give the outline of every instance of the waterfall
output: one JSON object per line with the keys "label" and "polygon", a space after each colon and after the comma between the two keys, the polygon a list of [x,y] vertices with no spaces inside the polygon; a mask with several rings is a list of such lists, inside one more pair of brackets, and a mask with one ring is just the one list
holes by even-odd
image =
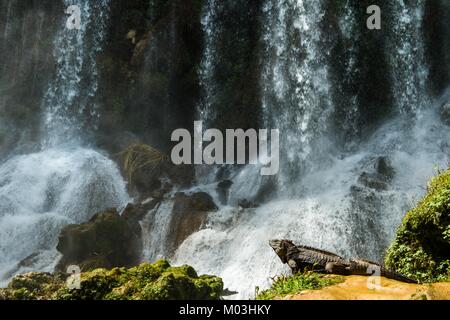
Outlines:
{"label": "waterfall", "polygon": [[220,33],[221,27],[217,20],[218,18],[218,14],[222,8],[220,1],[214,0],[207,0],[207,1],[203,8],[203,17],[201,22],[204,35],[204,44],[205,48],[199,72],[200,84],[203,89],[203,95],[201,103],[199,107],[199,116],[208,126],[215,117],[214,110],[214,104],[215,94],[218,88],[215,85],[214,77],[215,71],[215,64],[218,59],[218,53],[216,49],[216,45],[217,37]]}
{"label": "waterfall", "polygon": [[[270,277],[288,272],[288,268],[282,265],[268,246],[268,241],[273,238],[289,238],[299,243],[333,251],[348,256],[380,260],[404,214],[420,197],[425,191],[421,188],[433,174],[434,165],[445,167],[448,161],[450,132],[436,114],[437,105],[426,98],[426,65],[423,54],[424,42],[420,27],[423,16],[423,2],[408,7],[401,0],[389,9],[396,22],[385,50],[393,84],[394,103],[400,114],[381,123],[367,139],[360,141],[355,121],[362,109],[354,93],[345,98],[352,112],[347,120],[353,141],[344,141],[354,146],[350,149],[335,144],[334,137],[339,134],[332,125],[335,108],[333,94],[344,79],[330,80],[334,75],[329,65],[330,57],[325,34],[321,27],[327,8],[325,1],[277,1],[265,0],[263,9],[262,60],[261,80],[263,111],[262,118],[267,126],[280,128],[282,137],[282,171],[277,182],[280,189],[277,198],[254,209],[245,209],[222,205],[218,213],[210,214],[204,228],[189,237],[178,249],[173,259],[177,263],[189,263],[201,272],[220,275],[228,288],[238,291],[241,298],[253,297],[255,286],[265,287],[270,284]],[[230,194],[244,197],[253,193],[260,181],[252,167],[248,166],[234,175]],[[349,37],[358,18],[356,11],[350,8],[343,13],[338,25],[343,38]],[[348,52],[346,77],[358,69],[358,47],[354,46]],[[212,52],[218,49],[207,46],[205,60],[213,59]],[[412,121],[416,110],[422,109],[420,121]],[[211,191],[209,186],[199,186],[206,192]],[[216,37],[214,33],[206,32],[206,37]],[[217,83],[205,83],[216,89]],[[214,80],[206,77],[203,81]]]}
{"label": "waterfall", "polygon": [[75,4],[79,6],[81,13],[82,21],[80,30],[66,28],[62,28],[56,38],[54,43],[57,68],[57,73],[49,87],[43,102],[45,111],[45,124],[46,132],[45,145],[50,146],[58,145],[69,142],[66,140],[81,139],[82,132],[87,130],[85,116],[92,122],[97,116],[95,104],[95,95],[98,87],[97,78],[96,58],[101,48],[108,15],[109,0],[95,1],[80,1],[64,0],[65,7]]}
{"label": "waterfall", "polygon": [[388,49],[388,53],[390,60],[393,84],[393,90],[397,109],[400,113],[415,114],[430,103],[427,99],[427,91],[428,69],[425,62],[425,45],[423,39],[424,35],[423,26],[423,18],[424,14],[425,0],[419,0],[406,4],[404,0],[400,0],[392,2],[392,26],[389,41],[390,45]]}
{"label": "waterfall", "polygon": [[[4,285],[14,274],[30,271],[52,271],[60,258],[56,247],[61,229],[68,224],[85,222],[98,212],[111,207],[122,208],[130,199],[118,167],[104,152],[92,149],[91,142],[98,128],[106,127],[103,137],[119,123],[114,140],[162,141],[171,125],[194,111],[190,107],[197,102],[197,120],[202,120],[205,127],[271,129],[280,129],[280,173],[272,177],[261,177],[258,166],[196,166],[196,186],[187,190],[174,188],[141,222],[143,241],[142,259],[151,261],[165,256],[174,264],[190,264],[199,272],[221,276],[227,288],[237,291],[239,298],[252,298],[256,286],[267,288],[272,277],[289,272],[268,245],[270,239],[283,238],[343,255],[380,261],[405,213],[424,193],[425,182],[434,174],[434,167],[446,167],[450,158],[450,131],[440,118],[439,108],[448,98],[433,97],[428,80],[437,70],[428,65],[431,42],[439,41],[439,36],[431,39],[426,24],[427,0],[396,0],[382,6],[382,30],[365,30],[366,9],[362,1],[292,0],[229,1],[207,0],[202,2],[201,20],[196,20],[199,8],[179,3],[150,2],[150,18],[144,1],[135,7],[117,5],[110,0],[61,0],[58,5],[36,11],[38,5],[18,6],[18,0],[7,0],[0,3],[0,69],[0,285]],[[172,248],[173,213],[178,205],[175,196],[177,192],[207,192],[219,208],[205,217],[200,230],[190,234],[178,248]],[[79,6],[81,14],[80,30],[67,28],[63,10],[72,5]],[[112,75],[121,78],[107,108],[101,109],[100,83],[114,83],[104,87],[116,88]],[[219,202],[218,181],[231,180],[228,203]],[[106,78],[101,82],[97,62],[99,58],[105,59]],[[39,114],[27,136],[21,132],[31,118],[30,114]],[[111,26],[110,17],[122,15],[122,9],[129,10],[118,26]],[[119,42],[117,50],[102,51],[106,39]],[[191,92],[194,84],[202,89],[200,100]],[[240,199],[258,206],[242,209]],[[115,113],[110,118],[100,119],[103,110]],[[17,98],[26,95],[29,84],[33,92],[28,99]],[[438,54],[431,59],[437,65],[441,59]],[[143,115],[153,117],[150,122],[142,120]],[[188,95],[188,106],[180,105]],[[166,60],[167,48],[174,49]],[[203,41],[196,39],[202,31]],[[203,49],[201,60],[197,52]]]}
{"label": "waterfall", "polygon": [[[55,248],[61,228],[68,224],[86,222],[97,212],[112,207],[121,207],[129,201],[124,182],[115,163],[97,151],[84,147],[82,142],[86,131],[90,125],[95,127],[96,112],[95,99],[97,88],[97,77],[96,58],[101,49],[108,15],[109,1],[65,0],[64,5],[78,5],[81,10],[82,26],[80,30],[69,30],[66,26],[67,15],[61,19],[61,27],[54,40],[54,58],[56,62],[55,76],[50,82],[42,103],[43,123],[42,150],[36,153],[15,156],[0,165],[0,280],[3,284],[15,273],[27,271],[51,271],[60,258]],[[28,263],[20,263],[27,258]]]}
{"label": "waterfall", "polygon": [[285,161],[280,177],[284,179],[286,184],[298,177],[298,171],[304,169],[304,163],[317,155],[323,150],[326,141],[320,139],[326,133],[328,120],[333,108],[330,89],[327,50],[321,44],[321,21],[324,15],[324,2],[320,1],[314,2],[291,0],[283,1],[266,1],[264,8],[264,29],[263,38],[265,45],[265,53],[263,57],[263,72],[262,76],[263,114],[267,127],[279,129],[282,135],[282,139],[280,143],[282,147],[281,158]]}
{"label": "waterfall", "polygon": [[6,17],[3,34],[3,39],[5,39],[7,38],[10,26],[11,13],[12,7],[12,1],[10,0],[7,2]]}
{"label": "waterfall", "polygon": [[174,204],[174,200],[168,200],[155,208],[148,213],[141,223],[141,225],[143,232],[143,261],[155,261],[162,258],[166,258],[168,237],[170,236],[169,231],[170,223],[172,218],[171,214]]}

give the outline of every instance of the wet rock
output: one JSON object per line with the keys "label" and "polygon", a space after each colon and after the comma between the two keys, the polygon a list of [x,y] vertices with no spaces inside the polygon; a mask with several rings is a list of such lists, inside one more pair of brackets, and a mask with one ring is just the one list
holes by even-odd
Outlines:
{"label": "wet rock", "polygon": [[17,269],[24,268],[28,268],[33,266],[36,262],[41,254],[41,252],[35,252],[19,262]]}
{"label": "wet rock", "polygon": [[389,181],[392,180],[395,174],[395,171],[387,157],[379,157],[376,162],[375,167],[377,173],[382,176],[386,177]]}
{"label": "wet rock", "polygon": [[260,206],[257,203],[246,199],[242,199],[238,200],[238,206],[244,209],[258,208]]}
{"label": "wet rock", "polygon": [[441,108],[441,119],[448,125],[450,125],[450,102],[446,102],[448,103],[443,104]]}
{"label": "wet rock", "polygon": [[395,171],[390,163],[389,159],[385,157],[378,157],[374,162],[372,168],[368,168],[372,171],[365,171],[359,176],[358,182],[368,188],[373,189],[377,191],[383,191],[389,189],[389,184],[394,177]]}
{"label": "wet rock", "polygon": [[378,177],[366,172],[363,172],[360,176],[358,180],[358,182],[369,188],[373,189],[377,191],[383,191],[388,189],[389,185],[385,182],[379,179],[378,178]]}
{"label": "wet rock", "polygon": [[80,275],[80,289],[69,289],[66,284],[67,274],[30,273],[14,277],[6,289],[0,289],[0,300],[218,300],[225,293],[222,279],[214,276],[200,275],[190,266],[173,267],[166,261],[162,260],[153,264],[145,263],[131,269],[117,268],[111,270],[101,269],[85,272]]}
{"label": "wet rock", "polygon": [[1,280],[6,280],[11,277],[15,274],[21,269],[26,268],[28,269],[34,266],[39,260],[39,256],[43,253],[39,251],[28,256],[20,261],[17,265],[7,272],[5,274],[2,278]]}
{"label": "wet rock", "polygon": [[177,193],[174,198],[174,204],[172,212],[172,218],[170,228],[171,242],[168,246],[172,252],[187,238],[201,228],[205,221],[209,213],[217,211],[218,209],[213,200],[207,193],[200,192],[188,195],[184,193]]}
{"label": "wet rock", "polygon": [[224,180],[220,182],[219,182],[217,186],[217,190],[219,198],[220,203],[223,205],[227,205],[228,203],[230,189],[233,184],[234,183],[230,180]]}
{"label": "wet rock", "polygon": [[70,225],[64,228],[60,234],[57,250],[64,255],[57,266],[57,270],[65,271],[69,265],[77,265],[83,270],[90,270],[101,267],[106,268],[129,266],[135,265],[139,262],[141,250],[141,230],[137,221],[140,215],[143,211],[137,210],[135,214],[131,214],[132,208],[128,206],[128,212],[126,216],[120,216],[114,208],[97,214],[89,222],[78,225]]}
{"label": "wet rock", "polygon": [[123,209],[122,216],[123,218],[128,221],[130,226],[137,226],[138,224],[145,216],[150,210],[154,209],[156,205],[160,202],[160,199],[151,199],[149,200],[144,202],[140,204],[128,204],[124,210]]}

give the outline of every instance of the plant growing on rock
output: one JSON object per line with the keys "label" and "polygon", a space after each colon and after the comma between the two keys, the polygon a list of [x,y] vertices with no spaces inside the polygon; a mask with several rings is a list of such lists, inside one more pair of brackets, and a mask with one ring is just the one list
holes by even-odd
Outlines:
{"label": "plant growing on rock", "polygon": [[397,232],[396,238],[391,246],[388,250],[386,258],[386,265],[390,268],[396,271],[417,279],[423,282],[441,281],[450,280],[450,169],[439,174],[430,181],[426,196],[421,200],[417,206],[408,212]]}
{"label": "plant growing on rock", "polygon": [[139,266],[128,269],[124,268],[116,268],[111,270],[99,269],[81,274],[81,289],[70,289],[66,286],[65,278],[62,274],[32,273],[16,276],[6,289],[0,289],[0,300],[219,300],[223,292],[223,282],[219,277],[205,275],[199,276],[191,266],[172,267],[166,260],[161,260],[153,264],[144,263]]}
{"label": "plant growing on rock", "polygon": [[133,144],[126,149],[121,153],[123,157],[123,166],[125,171],[127,175],[128,181],[131,183],[136,172],[140,169],[144,168],[148,168],[152,171],[157,171],[161,169],[161,168],[168,159],[168,157],[164,154],[158,150],[150,146],[143,144]]}

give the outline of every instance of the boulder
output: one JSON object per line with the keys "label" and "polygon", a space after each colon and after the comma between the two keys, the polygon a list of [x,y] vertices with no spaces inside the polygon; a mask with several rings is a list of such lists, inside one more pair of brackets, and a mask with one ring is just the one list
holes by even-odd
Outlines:
{"label": "boulder", "polygon": [[219,182],[216,189],[218,194],[220,203],[223,205],[227,205],[228,203],[230,189],[233,184],[233,182],[229,180],[224,180],[220,182]]}
{"label": "boulder", "polygon": [[204,223],[209,213],[217,211],[218,209],[213,200],[207,193],[200,192],[189,195],[181,192],[174,195],[174,205],[172,211],[172,219],[170,225],[171,242],[168,246],[172,252],[188,237],[200,229]]}
{"label": "boulder", "polygon": [[134,227],[138,225],[138,224],[145,216],[150,210],[154,209],[159,202],[160,202],[160,198],[152,198],[146,201],[145,201],[140,204],[133,204],[131,203],[126,206],[122,213],[122,217],[129,222],[129,225]]}
{"label": "boulder", "polygon": [[446,102],[448,103],[443,104],[441,108],[441,118],[446,124],[450,125],[450,102]]}
{"label": "boulder", "polygon": [[390,163],[389,159],[385,157],[378,157],[371,162],[371,166],[359,176],[358,182],[368,188],[373,189],[377,191],[381,191],[389,189],[389,184],[394,177],[395,171]]}
{"label": "boulder", "polygon": [[[124,216],[119,215],[115,209],[111,209],[97,214],[88,222],[83,224],[66,226],[60,233],[57,249],[63,256],[58,265],[57,270],[65,271],[69,265],[77,265],[83,270],[91,270],[100,267],[110,268],[136,265],[139,261],[142,247],[141,238],[141,230],[137,220],[139,217],[132,218],[131,212]],[[129,213],[132,209],[128,207]]]}
{"label": "boulder", "polygon": [[257,208],[260,206],[257,203],[246,199],[239,199],[238,201],[238,205],[240,208],[247,209]]}
{"label": "boulder", "polygon": [[195,270],[189,266],[172,267],[167,261],[162,260],[153,264],[145,263],[129,269],[123,268],[115,268],[111,270],[101,269],[80,273],[80,289],[71,289],[66,286],[68,275],[41,273],[31,273],[14,277],[6,289],[0,289],[0,300],[136,300],[219,300],[224,292],[222,280],[218,277],[205,275],[199,276]]}

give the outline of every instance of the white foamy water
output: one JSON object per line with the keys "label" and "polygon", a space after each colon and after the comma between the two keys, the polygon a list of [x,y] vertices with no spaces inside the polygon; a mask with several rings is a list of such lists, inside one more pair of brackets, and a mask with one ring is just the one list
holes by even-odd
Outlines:
{"label": "white foamy water", "polygon": [[[223,277],[226,287],[239,292],[238,298],[253,298],[255,287],[266,288],[270,283],[269,278],[289,271],[280,261],[268,244],[269,239],[288,238],[298,243],[333,251],[348,256],[380,260],[407,210],[413,206],[425,191],[426,183],[435,173],[435,167],[447,168],[450,151],[450,132],[437,115],[440,104],[431,102],[426,90],[427,68],[424,58],[422,26],[424,1],[408,6],[402,1],[397,1],[390,9],[396,21],[389,36],[391,40],[385,51],[390,68],[394,98],[394,108],[399,115],[378,126],[370,138],[358,145],[350,152],[341,151],[330,143],[334,137],[330,126],[334,107],[331,97],[330,62],[320,24],[324,15],[325,1],[268,1],[264,3],[264,24],[263,41],[265,46],[262,75],[264,121],[269,125],[280,128],[282,137],[281,172],[274,187],[279,191],[275,199],[255,209],[241,209],[223,206],[218,212],[210,214],[206,227],[188,238],[179,248],[174,257],[174,262],[191,264],[201,273],[215,274]],[[253,198],[262,181],[255,173],[255,168],[250,166],[231,176],[234,183],[230,191],[232,202],[240,198]],[[382,185],[364,183],[364,177],[374,175],[380,159],[385,159],[394,172],[392,179],[382,179]],[[355,12],[349,8],[340,22],[341,31],[346,38],[354,26]],[[348,96],[351,112],[356,116],[359,111],[356,99]],[[351,63],[357,54],[354,48],[349,53]]]}
{"label": "white foamy water", "polygon": [[[362,146],[357,153],[334,159],[332,164],[306,176],[296,185],[291,186],[298,196],[270,202],[256,209],[240,209],[225,207],[209,216],[207,227],[191,236],[180,246],[174,258],[175,262],[192,264],[201,273],[215,274],[223,277],[226,287],[238,291],[240,299],[253,297],[256,285],[262,288],[269,286],[269,277],[289,271],[281,263],[267,243],[270,239],[287,238],[303,244],[334,251],[346,255],[381,260],[381,253],[392,239],[396,229],[407,210],[412,207],[424,192],[427,180],[435,173],[434,165],[445,168],[448,162],[450,132],[431,111],[424,115],[414,128],[409,131],[403,131],[406,125],[402,119],[398,119],[382,127],[366,145]],[[387,156],[395,172],[395,177],[386,190],[376,191],[361,184],[358,180],[362,172],[369,171],[378,156]],[[249,180],[247,193],[251,193],[253,185]],[[242,190],[244,182],[237,183]],[[354,187],[360,188],[355,194]]]}
{"label": "white foamy water", "polygon": [[0,165],[0,284],[5,285],[13,274],[29,271],[52,271],[60,256],[55,249],[60,231],[66,225],[86,222],[95,214],[107,208],[120,208],[130,201],[125,184],[115,163],[99,152],[82,146],[86,130],[94,129],[97,116],[94,100],[97,90],[97,72],[96,57],[101,50],[109,9],[109,0],[94,1],[80,0],[64,0],[64,6],[77,5],[81,9],[82,21],[80,30],[71,30],[65,27],[68,16],[61,16],[61,27],[54,40],[54,56],[56,67],[54,79],[50,82],[43,102],[42,149],[37,153],[21,155],[11,158]]}
{"label": "white foamy water", "polygon": [[[0,277],[9,277],[8,271],[13,270],[22,259],[41,251],[51,251],[55,249],[60,229],[68,224],[86,222],[96,213],[107,208],[124,206],[129,199],[127,194],[125,185],[115,164],[104,156],[92,150],[79,148],[65,150],[51,149],[39,153],[20,156],[12,158],[0,167]],[[51,269],[56,260],[50,258],[47,265],[42,261],[35,262],[45,269]],[[49,258],[49,254],[42,257]]]}

